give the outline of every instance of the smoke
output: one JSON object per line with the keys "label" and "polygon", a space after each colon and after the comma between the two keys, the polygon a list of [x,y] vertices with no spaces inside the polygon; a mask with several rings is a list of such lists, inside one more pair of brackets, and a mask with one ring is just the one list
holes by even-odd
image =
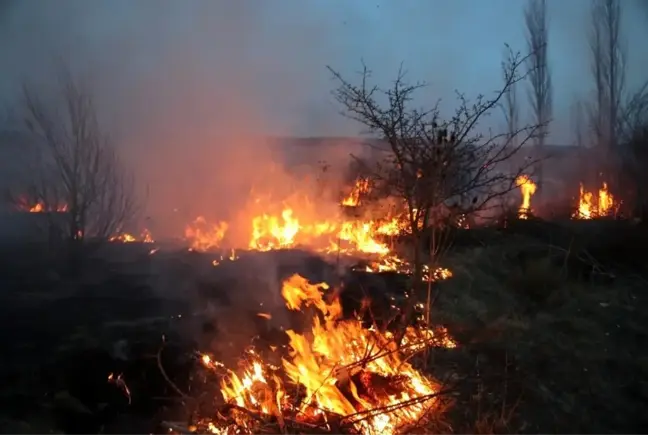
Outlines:
{"label": "smoke", "polygon": [[[73,0],[54,3],[5,2],[2,9],[2,47],[7,56],[2,62],[3,74],[7,79],[0,86],[0,93],[13,107],[17,107],[19,83],[26,81],[47,87],[54,84],[55,68],[61,61],[89,85],[100,109],[100,116],[111,136],[117,140],[124,158],[135,173],[139,189],[146,198],[146,213],[155,236],[180,236],[184,225],[199,214],[214,219],[229,219],[247,198],[252,184],[284,190],[296,180],[283,169],[287,162],[294,166],[296,150],[267,136],[284,137],[306,134],[342,135],[357,132],[334,110],[328,110],[330,82],[325,66],[328,62],[336,63],[343,54],[334,27],[338,24],[321,14],[304,14],[299,2],[286,7],[246,2],[231,2],[117,1],[94,3]],[[332,152],[308,152],[304,159],[346,161],[351,150],[339,146]]]}

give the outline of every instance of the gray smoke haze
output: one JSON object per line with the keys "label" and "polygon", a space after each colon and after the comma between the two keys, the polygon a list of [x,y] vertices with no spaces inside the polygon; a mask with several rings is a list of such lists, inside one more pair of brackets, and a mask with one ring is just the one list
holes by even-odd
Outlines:
{"label": "gray smoke haze", "polygon": [[[46,85],[52,80],[54,59],[63,59],[73,71],[88,80],[99,103],[101,114],[136,172],[140,186],[148,186],[147,214],[173,227],[198,214],[220,215],[247,190],[250,178],[266,185],[291,181],[280,173],[266,174],[271,162],[286,157],[262,140],[262,136],[355,136],[361,129],[340,116],[328,93],[333,85],[325,66],[330,64],[349,76],[359,69],[361,58],[376,71],[376,80],[384,83],[391,78],[403,60],[412,78],[431,82],[430,94],[452,105],[455,88],[471,96],[496,89],[500,81],[500,64],[503,43],[508,42],[516,49],[524,50],[522,10],[525,2],[461,0],[452,2],[342,1],[334,0],[218,1],[124,0],[102,1],[63,0],[47,2],[5,1],[0,4],[0,45],[3,55],[0,61],[0,97],[12,108],[21,82],[26,79]],[[569,142],[569,112],[574,96],[587,94],[588,57],[586,36],[588,0],[550,1],[551,27],[550,53],[556,93],[552,139],[559,144]],[[626,35],[631,53],[629,82],[638,82],[647,60],[645,51],[633,51],[645,38],[645,16],[635,13],[639,5],[629,1],[626,7]],[[350,150],[336,147],[317,157],[342,162]]]}

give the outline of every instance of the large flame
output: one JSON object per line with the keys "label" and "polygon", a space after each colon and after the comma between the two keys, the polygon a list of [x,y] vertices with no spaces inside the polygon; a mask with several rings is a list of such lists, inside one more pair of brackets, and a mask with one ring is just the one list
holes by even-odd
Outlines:
{"label": "large flame", "polygon": [[522,197],[522,203],[519,208],[518,215],[520,219],[527,219],[529,214],[531,213],[531,197],[535,194],[537,187],[535,183],[526,175],[522,174],[516,178],[516,184],[520,189]]}
{"label": "large flame", "polygon": [[189,242],[192,249],[200,250],[203,251],[219,247],[223,239],[228,228],[228,224],[225,222],[219,222],[215,224],[209,224],[203,216],[199,216],[190,224],[185,229],[185,237]]}
{"label": "large flame", "polygon": [[[294,195],[279,202],[271,202],[271,195],[254,195],[248,209],[235,223],[239,228],[249,218],[249,238],[247,244],[235,243],[228,239],[230,225],[225,222],[210,224],[202,215],[185,228],[185,236],[192,250],[205,251],[219,251],[218,257],[214,258],[214,265],[219,265],[227,256],[222,254],[223,249],[246,249],[260,251],[294,248],[298,246],[307,246],[314,251],[365,257],[369,256],[370,260],[359,269],[369,272],[379,272],[394,271],[411,274],[413,269],[408,262],[396,256],[392,249],[393,238],[408,228],[404,212],[375,219],[346,216],[341,209],[345,207],[358,207],[361,196],[369,191],[369,182],[364,179],[359,179],[348,196],[341,199],[335,213],[327,216],[319,210],[316,204],[303,195]],[[440,268],[432,271],[424,270],[423,279],[428,280],[445,279],[451,272]]]}
{"label": "large flame", "polygon": [[577,211],[573,214],[573,218],[578,219],[591,219],[613,215],[616,211],[618,206],[615,202],[614,196],[609,192],[607,184],[604,181],[602,186],[598,191],[598,195],[595,200],[593,192],[586,191],[582,183],[580,183],[578,206]]}
{"label": "large flame", "polygon": [[[266,363],[254,349],[248,350],[242,369],[237,372],[228,370],[219,388],[224,401],[253,412],[272,415],[280,421],[289,418],[294,421],[321,425],[331,431],[331,419],[337,418],[340,425],[345,424],[362,433],[391,434],[400,432],[431,415],[438,404],[434,396],[439,387],[435,382],[424,376],[407,361],[415,353],[429,346],[456,347],[444,329],[437,330],[408,328],[399,340],[391,333],[364,328],[359,320],[341,320],[342,308],[336,293],[326,294],[329,287],[326,283],[312,284],[299,275],[294,275],[283,282],[282,295],[289,310],[300,310],[305,307],[312,307],[318,314],[314,316],[309,331],[303,334],[290,330],[286,331],[290,343],[289,353],[282,360],[281,368]],[[246,414],[240,414],[235,425],[214,420],[205,425],[214,433],[254,433],[253,420]],[[206,367],[214,369],[224,367],[205,354],[201,360]]]}

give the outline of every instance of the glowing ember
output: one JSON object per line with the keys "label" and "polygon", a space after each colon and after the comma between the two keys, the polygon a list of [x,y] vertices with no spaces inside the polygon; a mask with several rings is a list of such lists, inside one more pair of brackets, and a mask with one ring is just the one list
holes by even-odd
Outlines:
{"label": "glowing ember", "polygon": [[[430,346],[456,347],[444,329],[437,334],[431,330],[408,328],[399,343],[392,333],[364,328],[359,320],[341,320],[342,308],[335,292],[326,295],[328,284],[312,284],[299,275],[294,275],[283,283],[282,294],[289,309],[296,310],[311,306],[320,314],[312,319],[310,330],[303,335],[291,330],[286,331],[290,342],[290,349],[279,368],[269,364],[252,348],[247,350],[241,369],[236,372],[228,370],[219,387],[224,401],[237,407],[230,411],[230,418],[223,418],[222,414],[210,421],[201,422],[205,429],[218,434],[258,433],[259,421],[250,415],[274,416],[281,426],[288,421],[316,426],[331,432],[334,420],[338,431],[345,426],[361,433],[388,434],[403,432],[410,426],[424,421],[440,407],[435,395],[440,386],[419,372],[407,361],[415,353]],[[206,368],[220,371],[225,368],[206,354],[200,359]]]}
{"label": "glowing ember", "polygon": [[235,261],[239,259],[239,258],[234,249],[231,249],[230,254],[226,256],[222,255],[218,258],[220,259],[215,259],[211,262],[213,266],[217,266],[220,264],[224,261]]}
{"label": "glowing ember", "polygon": [[134,236],[128,233],[121,233],[117,235],[110,237],[109,240],[110,242],[129,243],[137,242],[142,243],[154,243],[154,239],[152,237],[151,233],[146,229],[144,229],[139,237]]}
{"label": "glowing ember", "polygon": [[[407,274],[413,274],[413,272],[411,264],[396,256],[393,255],[389,256],[381,256],[378,260],[368,262],[366,265],[353,269],[372,273],[389,272],[397,272]],[[422,279],[425,281],[440,281],[453,277],[452,271],[446,268],[437,267],[430,273],[430,267],[424,264],[423,269],[423,275]]]}
{"label": "glowing ember", "polygon": [[38,201],[35,203],[31,203],[24,197],[20,197],[17,202],[16,206],[18,210],[33,213],[56,212],[66,212],[68,208],[67,204],[63,204],[47,205],[42,201]]}
{"label": "glowing ember", "polygon": [[535,183],[526,175],[523,174],[517,177],[516,184],[520,189],[522,196],[522,203],[518,211],[518,215],[520,219],[527,219],[531,211],[531,197],[535,194],[537,187]]}
{"label": "glowing ember", "polygon": [[572,217],[576,219],[590,219],[608,216],[615,214],[618,207],[613,196],[608,190],[607,183],[604,182],[602,187],[598,192],[598,196],[596,202],[594,199],[594,195],[592,192],[586,191],[582,183],[580,183],[578,208]]}

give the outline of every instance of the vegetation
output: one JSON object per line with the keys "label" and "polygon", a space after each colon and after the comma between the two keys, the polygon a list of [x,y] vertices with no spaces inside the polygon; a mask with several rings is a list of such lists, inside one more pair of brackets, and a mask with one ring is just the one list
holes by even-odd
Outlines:
{"label": "vegetation", "polygon": [[[437,347],[402,357],[442,385],[430,395],[442,401],[432,418],[413,424],[408,433],[632,433],[647,426],[648,379],[647,256],[648,231],[631,220],[549,221],[500,213],[521,175],[536,176],[542,189],[542,162],[527,161],[513,168],[510,161],[527,143],[544,153],[552,115],[552,84],[548,53],[548,13],[546,0],[530,0],[524,15],[529,55],[507,48],[502,65],[503,84],[496,93],[471,98],[459,93],[453,114],[445,120],[439,102],[420,109],[417,98],[426,83],[408,81],[402,67],[389,89],[370,83],[371,71],[365,66],[357,84],[330,68],[337,84],[333,94],[347,116],[369,129],[376,152],[371,158],[354,156],[354,163],[366,183],[361,204],[384,213],[403,212],[405,225],[401,235],[412,261],[412,277],[343,267],[339,252],[335,266],[315,253],[296,250],[216,254],[189,249],[155,249],[136,243],[111,244],[104,252],[82,251],[89,260],[73,277],[59,275],[50,247],[27,245],[0,254],[0,344],[6,357],[0,363],[0,377],[5,381],[0,410],[1,426],[14,433],[112,433],[134,431],[192,432],[189,425],[157,424],[164,420],[194,422],[195,416],[213,412],[219,384],[199,370],[204,359],[195,350],[217,348],[223,360],[239,358],[238,348],[266,341],[278,367],[288,346],[285,330],[312,327],[313,306],[293,317],[277,299],[279,282],[293,273],[356,283],[363,295],[362,308],[371,311],[369,282],[376,283],[386,307],[404,314],[397,335],[375,320],[367,336],[382,334],[398,344],[389,354],[403,351],[405,333],[416,305],[424,300],[426,323],[445,327],[457,346]],[[33,165],[28,199],[50,211],[65,203],[63,237],[77,260],[86,241],[107,241],[136,215],[138,207],[132,180],[119,157],[118,147],[102,127],[91,93],[70,72],[62,72],[56,97],[50,102],[44,90],[27,84],[23,89],[24,125],[42,152]],[[592,98],[581,98],[575,106],[576,140],[601,152],[591,174],[604,174],[612,189],[632,188],[633,216],[648,218],[648,100],[647,85],[629,92],[626,85],[620,0],[594,0],[591,12]],[[352,414],[338,415],[316,427],[227,404],[268,428],[305,433],[335,433]],[[368,349],[362,360],[335,367],[333,389],[343,382],[351,393],[355,387],[350,366],[363,368],[376,359]],[[334,290],[313,303],[335,328],[341,325]],[[534,121],[521,127],[519,88],[527,84]],[[502,109],[507,124],[501,131],[484,131],[483,120]],[[439,264],[453,271],[450,280],[423,279]],[[282,318],[266,311],[274,303]],[[342,288],[341,300],[350,294],[350,285]],[[303,403],[297,390],[290,398]],[[461,220],[482,225],[461,226]]]}
{"label": "vegetation", "polygon": [[[101,125],[91,92],[65,68],[58,76],[58,86],[53,98],[47,99],[48,89],[43,89],[27,84],[23,86],[23,111],[25,126],[38,150],[33,161],[29,162],[32,180],[27,189],[29,203],[41,204],[46,211],[64,207],[66,219],[61,231],[63,238],[75,245],[86,239],[106,240],[124,227],[135,215],[137,208],[133,181],[120,160],[116,144]],[[16,197],[25,192],[15,192]]]}

